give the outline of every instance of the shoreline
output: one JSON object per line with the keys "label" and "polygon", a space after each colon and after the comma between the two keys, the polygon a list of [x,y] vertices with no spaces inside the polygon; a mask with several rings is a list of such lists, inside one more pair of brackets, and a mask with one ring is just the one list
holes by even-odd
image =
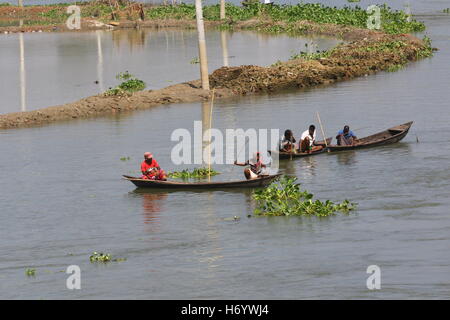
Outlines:
{"label": "shoreline", "polygon": [[[431,56],[433,50],[428,43],[408,34],[387,34],[383,32],[333,24],[322,24],[305,21],[299,21],[292,23],[258,19],[251,19],[234,23],[232,31],[251,30],[258,32],[268,32],[275,28],[277,32],[303,36],[307,35],[332,36],[349,42],[313,57],[305,56],[283,62],[279,61],[268,67],[250,66],[224,67],[218,69],[209,74],[211,89],[215,89],[215,97],[219,99],[243,95],[273,92],[291,88],[303,88],[329,84],[375,73],[381,71],[395,71],[410,62]],[[164,104],[206,101],[210,98],[210,92],[201,89],[200,79],[172,85],[158,90],[144,90],[126,97],[95,95],[70,103],[31,111],[10,113],[0,115],[0,129],[7,129],[42,125],[62,120],[79,119],[114,114],[120,112],[145,109]],[[195,21],[187,20],[164,19],[144,21],[146,27],[161,28],[168,27],[195,28]],[[205,26],[209,28],[219,27],[221,21],[205,21]],[[120,26],[134,28],[134,22]]]}

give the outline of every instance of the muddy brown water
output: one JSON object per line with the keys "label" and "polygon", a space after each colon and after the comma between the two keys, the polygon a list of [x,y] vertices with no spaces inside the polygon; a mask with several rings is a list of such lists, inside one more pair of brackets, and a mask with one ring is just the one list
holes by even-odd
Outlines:
{"label": "muddy brown water", "polygon": [[[0,297],[9,299],[178,298],[255,298],[382,299],[407,298],[444,299],[450,297],[450,224],[449,207],[450,137],[448,103],[450,44],[450,16],[422,16],[428,27],[427,33],[441,50],[434,57],[411,65],[396,73],[383,73],[321,88],[242,98],[216,102],[213,112],[213,125],[218,128],[292,128],[297,136],[315,119],[314,113],[319,110],[327,135],[333,135],[346,122],[362,136],[411,120],[416,121],[405,141],[395,145],[333,155],[324,155],[282,163],[280,171],[297,176],[304,187],[322,199],[338,200],[348,198],[360,204],[355,214],[324,219],[308,218],[246,218],[253,208],[250,191],[237,190],[210,192],[149,192],[136,190],[129,182],[120,180],[120,174],[136,173],[143,152],[150,150],[166,170],[177,169],[170,161],[171,133],[178,128],[192,129],[193,121],[202,119],[201,103],[166,105],[143,111],[111,117],[54,124],[40,128],[0,131],[0,204]],[[67,290],[65,269],[74,263],[82,269],[81,290]],[[381,269],[381,290],[371,292],[366,286],[368,265],[378,265]],[[88,257],[94,250],[107,252],[127,261],[101,265],[91,264]],[[242,167],[214,166],[223,173],[217,179],[233,179],[242,177]],[[30,267],[36,269],[36,277],[27,277],[24,270]],[[229,219],[236,215],[242,218],[237,221]],[[282,58],[272,53],[272,60]],[[119,159],[130,156],[129,162]]]}

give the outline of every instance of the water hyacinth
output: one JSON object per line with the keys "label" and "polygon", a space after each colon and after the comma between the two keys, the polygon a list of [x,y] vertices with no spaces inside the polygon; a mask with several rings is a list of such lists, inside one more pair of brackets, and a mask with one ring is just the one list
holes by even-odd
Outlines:
{"label": "water hyacinth", "polygon": [[338,212],[347,213],[355,209],[356,204],[346,200],[341,203],[335,203],[329,200],[323,202],[319,200],[313,200],[313,195],[307,191],[302,191],[299,184],[296,183],[297,178],[285,177],[278,182],[273,183],[264,189],[255,191],[253,197],[256,201],[255,215],[274,216],[313,216],[324,217],[334,215]]}
{"label": "water hyacinth", "polygon": [[191,171],[187,169],[180,171],[169,172],[167,177],[174,178],[188,179],[191,178],[204,178],[210,176],[214,176],[220,174],[220,173],[212,169],[206,168],[195,168]]}
{"label": "water hyacinth", "polygon": [[143,90],[146,88],[146,84],[143,80],[138,79],[127,71],[126,72],[122,72],[116,75],[116,79],[124,81],[115,88],[111,88],[104,93],[105,96],[128,96],[135,92]]}
{"label": "water hyacinth", "polygon": [[[365,8],[345,6],[341,8],[333,7],[315,3],[300,3],[296,5],[280,5],[274,4],[270,6],[258,2],[254,3],[249,3],[244,6],[238,6],[226,3],[226,8],[227,20],[222,24],[231,26],[238,21],[243,21],[257,18],[262,20],[291,22],[295,22],[304,20],[319,23],[326,23],[357,27],[362,28],[367,28],[367,23],[369,15]],[[403,11],[394,11],[386,5],[380,6],[381,18],[381,27],[383,31],[393,34],[401,33],[418,32],[422,31],[426,28],[424,24],[415,20],[408,21],[410,17]],[[175,6],[162,6],[146,9],[146,16],[150,19],[184,19],[191,20],[195,19],[195,6],[190,4],[182,4]],[[216,21],[220,21],[220,5],[216,5],[204,6],[203,14],[205,20]],[[274,25],[271,31],[276,32],[276,25]]]}
{"label": "water hyacinth", "polygon": [[110,262],[111,260],[111,255],[109,254],[100,253],[94,252],[90,257],[90,262]]}
{"label": "water hyacinth", "polygon": [[35,276],[36,272],[36,270],[32,268],[27,268],[25,271],[25,273],[28,277]]}

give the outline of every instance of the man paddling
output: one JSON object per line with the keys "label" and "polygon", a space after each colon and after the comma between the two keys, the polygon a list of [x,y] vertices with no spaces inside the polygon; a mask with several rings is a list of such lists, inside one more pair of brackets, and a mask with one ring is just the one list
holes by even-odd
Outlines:
{"label": "man paddling", "polygon": [[351,131],[348,125],[345,125],[343,130],[340,130],[337,135],[336,137],[337,143],[339,146],[354,145],[356,142],[357,138],[355,134]]}
{"label": "man paddling", "polygon": [[237,160],[233,163],[236,165],[241,166],[245,166],[249,165],[251,167],[249,168],[244,169],[244,174],[247,180],[258,178],[258,177],[263,175],[263,168],[266,168],[266,165],[262,163],[261,156],[260,152],[256,152],[255,155],[254,159],[252,159],[252,161],[248,160],[244,163],[238,163]]}
{"label": "man paddling", "polygon": [[302,153],[309,153],[317,151],[318,151],[324,148],[320,145],[316,145],[316,129],[314,125],[310,125],[308,130],[307,130],[302,133],[299,145],[299,151]]}
{"label": "man paddling", "polygon": [[160,167],[158,163],[154,158],[153,160],[153,155],[149,152],[145,152],[144,155],[144,160],[141,164],[141,171],[143,175],[140,179],[157,180],[167,180],[167,176],[165,172]]}

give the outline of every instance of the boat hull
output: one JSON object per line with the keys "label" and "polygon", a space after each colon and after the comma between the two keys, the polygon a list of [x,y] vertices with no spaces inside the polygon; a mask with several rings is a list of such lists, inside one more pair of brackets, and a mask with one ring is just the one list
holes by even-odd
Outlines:
{"label": "boat hull", "polygon": [[134,177],[128,176],[122,176],[127,180],[133,183],[136,187],[141,188],[175,189],[213,189],[236,188],[255,188],[262,187],[266,186],[278,178],[282,174],[277,174],[275,175],[265,176],[254,179],[248,180],[231,181],[219,182],[189,182],[167,181],[152,180],[142,179]]}
{"label": "boat hull", "polygon": [[400,141],[408,134],[409,130],[413,123],[412,121],[407,123],[394,127],[388,129],[384,131],[378,133],[358,140],[358,144],[346,146],[330,145],[328,147],[329,152],[335,152],[367,148],[381,146],[396,143]]}
{"label": "boat hull", "polygon": [[322,150],[314,152],[308,153],[292,153],[286,152],[270,151],[269,149],[268,153],[272,155],[272,156],[278,154],[279,158],[279,160],[289,160],[293,159],[298,158],[308,157],[327,152],[327,148],[326,146],[330,144],[332,140],[332,138],[327,138],[327,142],[321,141],[317,142],[316,145],[322,145],[324,148]]}

